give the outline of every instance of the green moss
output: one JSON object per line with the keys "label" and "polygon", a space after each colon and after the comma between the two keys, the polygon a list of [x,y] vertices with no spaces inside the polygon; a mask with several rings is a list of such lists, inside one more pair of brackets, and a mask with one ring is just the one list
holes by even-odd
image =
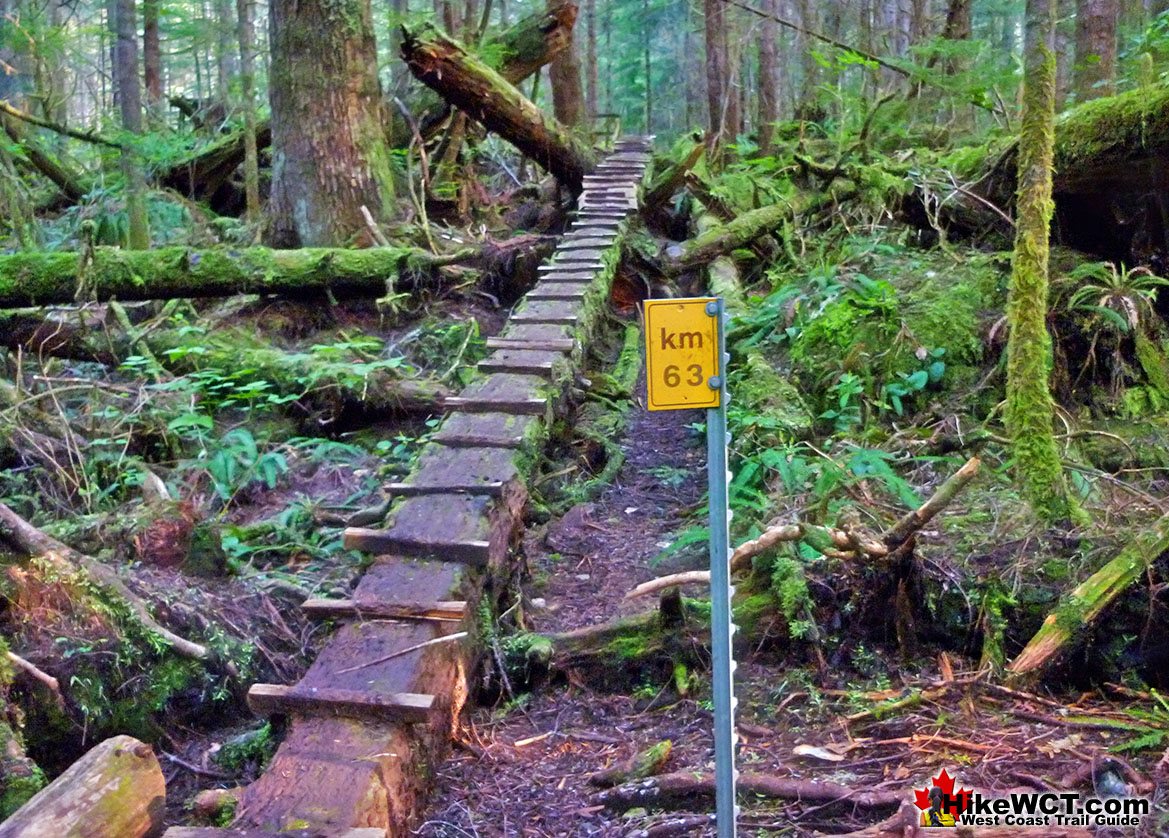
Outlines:
{"label": "green moss", "polygon": [[[765,416],[770,426],[776,427],[790,438],[802,439],[810,435],[814,424],[814,418],[798,389],[788,378],[782,375],[758,352],[749,352],[745,363],[733,371],[728,384],[736,400],[742,400],[750,411]],[[772,443],[779,444],[783,441],[777,437]]]}
{"label": "green moss", "polygon": [[1169,362],[1163,349],[1159,346],[1142,331],[1138,329],[1135,335],[1135,350],[1137,358],[1151,386],[1161,395],[1169,398]]}
{"label": "green moss", "polygon": [[1049,226],[1053,211],[1052,192],[1052,117],[1054,105],[1055,58],[1037,38],[1029,46],[1026,58],[1022,128],[1019,149],[1019,181],[1014,262],[1007,312],[1009,326],[1007,378],[1007,401],[1004,416],[1011,439],[1017,474],[1029,503],[1040,518],[1049,521],[1065,519],[1082,520],[1083,514],[1068,493],[1053,433],[1054,406],[1049,385],[1051,342],[1046,325],[1048,301]]}
{"label": "green moss", "polygon": [[275,753],[277,744],[271,723],[266,722],[256,729],[234,737],[225,742],[214,755],[214,761],[219,765],[235,773],[241,773],[246,770],[257,772],[264,768]]}

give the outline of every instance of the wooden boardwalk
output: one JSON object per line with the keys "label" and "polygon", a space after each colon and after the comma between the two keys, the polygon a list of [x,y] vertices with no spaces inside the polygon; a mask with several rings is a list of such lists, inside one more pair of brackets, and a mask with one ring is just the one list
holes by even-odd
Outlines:
{"label": "wooden boardwalk", "polygon": [[538,461],[553,416],[563,408],[574,371],[606,305],[627,218],[636,211],[652,138],[623,139],[585,180],[576,218],[535,286],[515,310],[500,335],[487,341],[491,354],[479,364],[480,376],[458,396],[447,400],[448,414],[408,477],[389,488],[400,498],[383,529],[351,528],[345,532],[345,546],[374,554],[374,561],[349,600],[310,600],[303,605],[314,618],[336,621],[336,630],[304,677],[294,685],[255,684],[249,693],[249,706],[259,715],[287,715],[288,733],[264,775],[245,789],[231,828],[170,828],[163,838],[373,838],[406,837],[422,810],[434,770],[444,757],[468,691],[466,679],[477,651],[479,598],[492,578],[506,578],[526,499],[529,471]]}

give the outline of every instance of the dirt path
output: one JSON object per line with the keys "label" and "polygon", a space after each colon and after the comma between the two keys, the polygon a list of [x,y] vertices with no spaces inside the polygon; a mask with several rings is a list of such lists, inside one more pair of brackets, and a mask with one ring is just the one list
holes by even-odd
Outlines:
{"label": "dirt path", "polygon": [[[543,529],[531,530],[523,546],[536,583],[532,594],[547,601],[546,610],[536,615],[537,631],[554,634],[649,608],[646,600],[623,600],[624,595],[637,584],[670,571],[706,567],[705,543],[654,562],[702,503],[706,487],[704,435],[688,426],[705,420],[702,410],[650,412],[636,402],[622,444],[627,456],[614,484],[605,490],[595,502],[578,505]],[[639,382],[635,392],[644,392],[644,381]]]}

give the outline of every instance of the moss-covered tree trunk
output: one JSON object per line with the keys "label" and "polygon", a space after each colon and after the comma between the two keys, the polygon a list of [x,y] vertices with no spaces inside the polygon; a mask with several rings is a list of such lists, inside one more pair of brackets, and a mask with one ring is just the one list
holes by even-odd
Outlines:
{"label": "moss-covered tree trunk", "polygon": [[1023,111],[1018,161],[1017,226],[1012,275],[1007,308],[1009,326],[1006,422],[1012,440],[1018,476],[1026,496],[1037,514],[1048,521],[1070,517],[1072,511],[1053,434],[1053,403],[1049,386],[1050,336],[1047,331],[1049,228],[1053,207],[1051,196],[1054,124],[1055,57],[1051,46],[1055,23],[1055,0],[1027,0]]}
{"label": "moss-covered tree trunk", "polygon": [[365,226],[361,211],[363,204],[377,218],[389,217],[393,203],[392,171],[385,133],[370,1],[366,0],[276,0],[271,4],[270,23],[271,50],[270,89],[273,159],[273,176],[269,207],[268,242],[277,247],[341,246]]}
{"label": "moss-covered tree trunk", "polygon": [[98,246],[94,251],[79,295],[78,280],[81,258],[77,252],[27,252],[0,256],[0,309],[74,303],[76,299],[105,301],[115,298],[121,301],[276,293],[297,297],[317,297],[327,292],[337,297],[375,297],[384,295],[389,279],[426,282],[434,278],[440,266],[490,257],[490,248],[464,250],[446,257],[406,248],[272,250],[264,247],[196,251],[172,247],[140,252]]}
{"label": "moss-covered tree trunk", "polygon": [[595,167],[596,159],[592,149],[555,120],[548,117],[500,74],[455,41],[428,25],[405,29],[402,49],[404,58],[415,76],[447,101],[515,146],[546,169],[572,190],[580,189],[584,175]]}

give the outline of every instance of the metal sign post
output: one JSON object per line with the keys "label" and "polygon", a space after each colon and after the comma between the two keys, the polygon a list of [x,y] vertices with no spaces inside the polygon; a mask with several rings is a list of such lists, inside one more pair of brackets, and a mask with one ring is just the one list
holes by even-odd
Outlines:
{"label": "metal sign post", "polygon": [[735,838],[737,832],[735,749],[733,677],[735,666],[731,642],[736,627],[732,624],[729,533],[727,401],[725,370],[729,357],[723,350],[725,339],[724,306],[722,298],[645,301],[645,325],[647,356],[647,406],[650,411],[706,407],[707,423],[711,592],[712,609],[711,616],[717,833],[719,838]]}

